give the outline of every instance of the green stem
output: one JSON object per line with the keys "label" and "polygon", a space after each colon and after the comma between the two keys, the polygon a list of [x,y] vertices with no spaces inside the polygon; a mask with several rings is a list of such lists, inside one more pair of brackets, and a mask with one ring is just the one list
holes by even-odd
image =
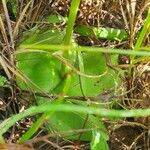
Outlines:
{"label": "green stem", "polygon": [[135,45],[134,50],[140,50],[140,48],[144,39],[146,38],[144,37],[148,34],[147,33],[150,23],[150,8],[149,8],[145,23],[144,24],[142,31],[141,31],[139,36]]}
{"label": "green stem", "polygon": [[[80,0],[72,0],[71,3],[71,5],[69,15],[67,24],[66,33],[64,39],[64,45],[70,45],[71,43],[73,31],[74,26],[77,14],[78,9],[80,2]],[[62,76],[63,76],[68,72],[69,72],[70,69],[64,64],[62,64],[61,71]],[[65,52],[64,50],[63,55],[64,57],[69,58],[71,57],[69,57],[72,52],[70,54],[69,51],[67,51]]]}
{"label": "green stem", "polygon": [[113,110],[97,108],[89,106],[90,107],[81,106],[70,104],[54,104],[48,103],[50,104],[45,104],[41,106],[33,106],[25,111],[15,115],[7,119],[0,124],[0,136],[1,136],[12,126],[18,121],[28,116],[32,116],[38,114],[38,113],[49,112],[59,111],[68,112],[75,112],[87,114],[93,114],[97,115],[101,117],[118,117],[122,118],[127,117],[145,117],[150,116],[150,109],[141,109],[123,110]]}
{"label": "green stem", "polygon": [[70,45],[70,44],[72,37],[73,29],[75,22],[77,14],[78,9],[80,2],[80,0],[72,0],[71,3],[70,11],[67,25],[66,34],[64,40],[64,45]]}
{"label": "green stem", "polygon": [[120,54],[131,55],[136,56],[134,55],[141,56],[150,56],[150,52],[140,51],[133,51],[126,49],[127,50],[123,49],[115,49],[107,48],[91,47],[85,46],[75,47],[71,46],[55,45],[22,45],[23,50],[19,49],[15,54],[23,53],[36,52],[50,52],[59,51],[60,49],[64,51],[69,51],[67,50],[76,51],[93,52],[105,53]]}

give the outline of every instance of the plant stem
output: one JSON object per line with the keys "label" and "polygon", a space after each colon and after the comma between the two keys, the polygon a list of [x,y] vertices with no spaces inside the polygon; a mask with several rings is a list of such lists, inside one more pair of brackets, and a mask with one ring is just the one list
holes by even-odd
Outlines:
{"label": "plant stem", "polygon": [[75,22],[78,9],[80,2],[80,0],[72,0],[71,3],[70,11],[67,25],[65,38],[64,39],[64,45],[70,45],[72,37],[73,29]]}
{"label": "plant stem", "polygon": [[0,124],[0,136],[1,136],[12,126],[18,121],[23,118],[28,117],[26,116],[31,116],[35,115],[39,113],[48,112],[50,113],[55,111],[72,112],[76,112],[86,114],[93,114],[97,115],[101,117],[116,117],[120,118],[129,117],[145,117],[150,116],[150,109],[140,109],[122,110],[113,110],[97,108],[89,106],[89,107],[73,105],[74,104],[54,104],[48,103],[50,104],[46,104],[39,106],[33,106],[25,111],[15,115],[7,119]]}
{"label": "plant stem", "polygon": [[71,46],[55,45],[22,45],[21,49],[16,51],[15,54],[23,53],[36,52],[50,52],[59,51],[61,49],[63,51],[69,51],[67,50],[76,51],[93,52],[93,53],[95,52],[104,53],[121,54],[137,56],[150,56],[150,52],[140,51],[133,51],[126,49],[127,50],[121,49],[115,49],[107,48],[91,47],[85,46],[75,47]]}
{"label": "plant stem", "polygon": [[150,25],[150,8],[149,8],[147,16],[142,30],[140,33],[140,34],[135,45],[134,50],[140,50],[140,48],[142,45],[142,43],[146,36],[148,31],[148,29]]}

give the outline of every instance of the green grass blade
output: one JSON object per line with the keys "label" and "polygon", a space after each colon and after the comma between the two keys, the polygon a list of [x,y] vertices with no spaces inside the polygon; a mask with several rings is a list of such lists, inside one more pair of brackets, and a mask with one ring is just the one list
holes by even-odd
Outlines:
{"label": "green grass blade", "polygon": [[49,103],[51,104],[46,104],[39,106],[33,106],[25,111],[15,115],[7,119],[0,124],[0,136],[1,136],[12,126],[18,121],[28,116],[32,116],[39,113],[48,112],[58,111],[71,112],[77,112],[87,114],[93,114],[97,115],[101,117],[123,117],[121,118],[128,117],[143,117],[150,116],[150,108],[148,109],[141,109],[123,110],[113,110],[97,108],[89,106],[90,107],[81,106],[70,104],[53,104]]}
{"label": "green grass blade", "polygon": [[80,0],[72,0],[71,3],[70,11],[67,25],[66,34],[64,40],[64,45],[70,45],[70,44],[72,37],[73,29],[75,22],[78,9],[80,2]]}
{"label": "green grass blade", "polygon": [[139,49],[146,51],[150,51],[150,47],[142,47]]}
{"label": "green grass blade", "polygon": [[17,50],[16,54],[22,53],[35,52],[33,51],[38,52],[50,52],[59,51],[60,49],[64,51],[70,50],[74,51],[78,51],[93,52],[108,53],[117,54],[121,54],[137,56],[150,56],[150,52],[140,51],[134,51],[122,49],[115,49],[107,48],[91,47],[85,46],[75,47],[71,46],[55,45],[22,45],[18,51]]}
{"label": "green grass blade", "polygon": [[45,113],[43,114],[42,115],[42,116],[38,118],[38,120],[34,123],[33,124],[31,128],[24,134],[23,135],[19,140],[18,143],[23,143],[28,140],[33,136],[33,134],[37,133],[36,132],[42,125],[46,120],[48,118],[48,114],[50,113]]}
{"label": "green grass blade", "polygon": [[140,33],[140,34],[135,45],[134,50],[140,50],[140,48],[142,45],[142,43],[144,39],[147,34],[148,29],[150,25],[150,8],[149,8],[147,16],[142,30]]}

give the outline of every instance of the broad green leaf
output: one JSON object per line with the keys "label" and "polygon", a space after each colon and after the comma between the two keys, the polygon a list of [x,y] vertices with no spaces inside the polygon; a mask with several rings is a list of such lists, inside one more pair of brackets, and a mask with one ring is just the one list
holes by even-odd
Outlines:
{"label": "broad green leaf", "polygon": [[[17,55],[17,59],[18,61],[17,66],[21,71],[23,73],[33,82],[43,90],[43,91],[48,92],[56,86],[60,81],[59,71],[60,67],[60,63],[54,58],[46,54],[38,53],[30,53],[26,54],[21,54]],[[23,81],[22,80],[18,80],[19,85],[23,88],[21,89],[26,89],[26,87]],[[32,88],[33,90],[38,91],[31,83],[28,83],[28,86]]]}
{"label": "broad green leaf", "polygon": [[[18,54],[17,57],[17,66],[23,74],[27,76],[30,80],[40,87],[43,91],[48,92],[56,86],[60,81],[60,71],[61,63],[55,58],[47,54],[43,53],[25,53],[23,54]],[[31,33],[29,32],[28,34],[26,33],[21,42],[21,44],[25,44],[29,43],[36,44],[43,44],[47,43],[52,44],[60,44],[62,41],[64,36],[64,32],[49,30],[51,31],[46,31],[41,33],[35,28],[36,29],[32,29]],[[23,89],[27,88],[23,85],[23,81],[19,80],[18,81],[18,82]],[[35,87],[30,84],[29,82],[30,87],[35,90]]]}
{"label": "broad green leaf", "polygon": [[[73,112],[66,113],[68,112],[55,112],[55,114],[48,119],[48,122],[46,127],[50,130],[48,131],[54,132],[52,131],[58,132],[58,133],[62,131],[66,131],[82,129],[83,127],[86,116],[86,114],[82,114]],[[97,118],[91,115],[90,115],[84,128],[85,129],[98,128],[99,128],[98,130],[101,134],[102,137],[106,140],[108,140],[108,135],[106,130],[102,122]],[[92,131],[93,130],[89,131],[84,132],[80,139],[83,141],[91,141],[92,137]],[[66,134],[65,138],[73,140],[78,140],[80,133],[76,133],[69,135]],[[94,130],[96,129],[92,129]]]}
{"label": "broad green leaf", "polygon": [[29,31],[24,33],[24,34],[21,40],[20,45],[20,46],[23,45],[30,44],[35,45],[39,44],[37,45],[48,44],[61,44],[63,40],[65,34],[65,30],[62,31],[57,29],[58,30],[54,29],[47,29],[43,30],[45,29],[42,30],[38,29],[36,26]]}
{"label": "broad green leaf", "polygon": [[[104,55],[100,53],[95,53],[90,52],[86,53],[82,53],[83,60],[84,66],[85,74],[95,75],[106,74],[99,78],[90,78],[82,77],[83,80],[84,78],[84,83],[86,86],[86,96],[95,96],[103,92],[104,91],[115,87],[117,82],[119,85],[119,79],[114,71],[107,67]],[[73,96],[74,95],[82,95],[80,87],[79,76],[75,74],[73,76],[72,86],[69,91],[68,94]],[[112,63],[115,63],[116,65],[117,57],[119,56],[115,55],[112,55],[111,58],[112,59]],[[78,66],[78,62],[76,66],[77,68]]]}
{"label": "broad green leaf", "polygon": [[[41,53],[26,53],[24,54],[18,54],[17,57],[18,62],[17,63],[17,67],[31,80],[40,87],[43,91],[48,92],[52,90],[56,93],[61,93],[61,84],[63,83],[60,75],[61,73],[61,63],[56,59],[47,54]],[[107,74],[101,78],[97,79],[91,79],[80,76],[84,82],[82,88],[86,88],[85,92],[86,96],[90,96],[99,94],[105,90],[115,86],[115,80],[119,80],[115,78],[115,74],[112,70],[108,69],[106,65],[104,56],[99,53],[95,53],[89,52],[91,53],[82,53],[80,56],[80,62],[76,61],[75,66],[80,71],[85,74],[95,75],[102,74],[107,70],[108,70]],[[86,113],[85,115],[73,112],[69,113],[63,112],[58,112],[51,116],[48,120],[46,126],[50,133],[52,130],[60,132],[61,131],[73,130],[78,129],[82,129],[85,119]],[[33,35],[28,34],[28,39],[24,38],[22,44],[30,43],[31,44],[43,44],[47,43],[52,44],[59,44],[63,41],[64,34],[57,31],[52,31],[40,32],[35,30]],[[102,137],[106,140],[109,139],[105,128],[101,121],[97,118],[91,115],[84,128],[100,128],[99,131]],[[79,75],[75,72],[72,76],[72,82],[69,91],[67,95],[82,95],[81,88],[79,80]],[[81,140],[88,141],[92,140],[92,132],[85,132],[81,138]],[[79,136],[79,135],[64,136],[67,138],[77,140]],[[18,80],[18,82],[22,89],[27,88],[24,86],[22,81]],[[73,58],[69,58],[70,62],[68,63],[74,63],[74,55],[70,56],[72,55],[68,55]],[[39,103],[43,103],[45,99],[43,98],[38,98]],[[29,84],[30,87],[35,90],[38,91],[32,84]],[[114,80],[111,78],[114,77]]]}
{"label": "broad green leaf", "polygon": [[51,23],[59,23],[65,21],[65,18],[61,17],[63,16],[57,15],[52,15],[48,16],[48,22]]}
{"label": "broad green leaf", "polygon": [[[87,90],[83,89],[86,95],[87,96],[96,95],[105,90],[115,86],[116,79],[118,81],[117,75],[110,69],[108,69],[106,65],[104,56],[98,53],[94,54],[91,52],[92,53],[88,53],[80,54],[80,62],[76,62],[76,68],[81,69],[79,70],[83,72],[85,70],[84,74],[85,73],[93,75],[97,74],[101,74],[105,72],[107,68],[108,70],[107,74],[103,77],[102,76],[101,82],[99,85],[96,81],[101,79],[92,79],[86,78],[81,76],[82,79],[84,79],[84,83],[82,88],[87,88],[85,89]],[[75,129],[81,129],[85,120],[85,115],[78,114],[73,112],[71,113],[65,113],[61,112],[63,113],[57,113],[49,119],[50,123],[48,124],[51,130],[56,130],[57,132],[62,131],[72,130]],[[94,117],[94,119],[90,119],[94,116],[90,116],[90,118],[87,122],[85,128],[91,128],[100,127],[99,131],[104,140],[108,140],[108,138],[107,134],[102,131],[105,130],[105,129],[101,122],[98,118]],[[80,84],[80,80],[78,75],[74,73],[72,77],[72,82],[68,95],[79,95],[83,96],[82,93]],[[91,141],[91,131],[89,134],[89,132],[84,134],[81,138],[81,140]],[[70,136],[66,136],[66,138],[77,140],[79,136],[80,135],[74,135]],[[114,54],[113,58],[113,62],[117,61],[116,60],[116,56]],[[83,65],[84,65],[84,69],[83,70]],[[82,65],[82,66],[78,66],[78,65]],[[114,80],[111,79],[114,78]]]}
{"label": "broad green leaf", "polygon": [[90,37],[95,36],[98,38],[112,40],[117,40],[121,41],[123,40],[127,40],[128,36],[127,32],[125,30],[121,29],[108,28],[98,27],[88,27],[84,25],[80,25],[82,26],[78,26],[75,28],[75,32],[80,34],[81,35]]}
{"label": "broad green leaf", "polygon": [[96,130],[95,129],[92,133],[91,149],[92,150],[109,150],[109,149],[106,139],[104,139],[100,132],[101,131]]}

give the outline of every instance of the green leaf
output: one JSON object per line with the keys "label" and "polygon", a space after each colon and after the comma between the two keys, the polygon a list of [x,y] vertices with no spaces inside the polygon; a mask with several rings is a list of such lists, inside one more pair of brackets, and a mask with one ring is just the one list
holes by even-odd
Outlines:
{"label": "green leaf", "polygon": [[[86,96],[95,96],[101,93],[105,90],[107,90],[113,87],[113,89],[116,85],[117,82],[118,84],[120,80],[119,80],[118,76],[113,70],[108,68],[106,64],[104,55],[100,53],[96,53],[88,52],[89,53],[84,52],[83,54],[82,52],[82,59],[84,66],[84,73],[89,75],[96,75],[105,74],[105,75],[99,78],[90,78],[82,77],[82,80],[84,80],[84,85],[86,85]],[[73,77],[72,85],[68,93],[70,95],[75,96],[83,96],[81,92],[79,78],[80,77],[76,74],[74,74]],[[117,58],[119,56],[115,55],[112,55],[111,58],[112,59],[112,63],[116,64]],[[77,62],[76,66],[78,69],[78,65],[79,65]]]}
{"label": "green leaf", "polygon": [[63,40],[65,34],[65,30],[61,31],[63,30],[54,29],[50,28],[52,29],[39,30],[35,25],[35,27],[28,31],[24,33],[24,34],[20,42],[20,46],[23,45],[29,44],[34,45],[51,44],[61,44]]}
{"label": "green leaf", "polygon": [[[75,112],[55,112],[55,114],[48,119],[48,122],[46,126],[49,131],[54,132],[52,131],[58,132],[58,133],[62,131],[66,131],[82,129],[83,127],[84,122],[86,117],[86,114],[82,114]],[[104,139],[108,140],[108,135],[104,125],[103,124],[99,119],[91,115],[90,115],[88,120],[87,121],[84,129],[98,128],[100,128],[99,131]],[[80,139],[83,141],[91,141],[92,137],[92,131],[93,130],[89,131],[84,132]],[[80,133],[76,133],[76,132],[73,134],[64,136],[65,138],[73,140],[78,140]],[[96,129],[92,129],[94,130]]]}
{"label": "green leaf", "polygon": [[[46,92],[48,92],[56,87],[58,88],[53,91],[59,93],[61,88],[61,79],[60,75],[61,71],[61,64],[58,60],[47,54],[43,53],[32,53],[26,54],[18,54],[17,57],[18,63],[17,61],[17,66],[23,73],[43,90]],[[112,77],[115,77],[115,73],[111,70],[107,68],[103,54],[90,52],[88,53],[82,53],[80,58],[80,62],[76,62],[76,66],[75,67],[85,74],[89,74],[94,75],[102,74],[108,69],[107,74],[101,78],[97,79],[91,79],[82,77],[82,81],[84,81],[83,87],[84,89],[86,85],[86,96],[90,96],[99,94],[105,90],[115,86],[115,81],[117,79],[112,80]],[[82,114],[74,112],[66,113],[68,112],[55,112],[48,120],[46,126],[49,132],[56,131],[60,132],[65,131],[78,129],[82,129],[83,127],[86,116],[86,114]],[[32,35],[28,34],[28,38],[23,40],[22,44],[31,44],[36,45],[36,44],[40,45],[45,44],[58,44],[62,43],[63,38],[64,34],[59,31],[48,31],[40,33],[39,31]],[[89,129],[94,128],[101,128],[98,130],[103,138],[103,139],[107,140],[108,136],[105,128],[102,122],[97,118],[91,115],[90,116],[85,126],[85,128]],[[79,77],[75,72],[72,77],[72,82],[69,91],[67,95],[82,95],[81,88],[79,80]],[[92,137],[92,132],[86,132],[81,136],[81,140],[86,141],[91,141]],[[74,135],[65,136],[65,138],[77,140],[79,138],[79,134]],[[22,89],[26,88],[23,83],[23,81],[17,80]],[[27,84],[34,90],[39,91],[31,84]],[[39,98],[37,99],[41,101],[45,101]],[[116,59],[116,55],[115,56]]]}
{"label": "green leaf", "polygon": [[0,86],[4,86],[4,85],[7,80],[4,76],[0,76]]}
{"label": "green leaf", "polygon": [[91,149],[92,150],[109,150],[109,148],[107,142],[103,137],[100,132],[101,131],[96,130],[95,129],[92,133]]}
{"label": "green leaf", "polygon": [[[60,81],[60,72],[61,64],[57,59],[53,57],[48,54],[42,53],[27,53],[22,54],[18,54],[17,57],[17,66],[23,74],[27,76],[30,80],[40,87],[43,91],[48,92],[56,86]],[[56,31],[52,31],[54,30],[49,31],[39,32],[36,28],[31,31],[27,33],[23,37],[21,44],[25,44],[29,43],[34,45],[37,44],[39,44],[38,45],[47,43],[52,44],[60,44],[62,41],[64,36],[64,32]],[[26,89],[26,87],[22,80],[21,82],[18,78],[18,82],[22,89]],[[28,83],[31,88],[37,91],[39,90],[34,88],[36,87],[31,84],[31,83]]]}
{"label": "green leaf", "polygon": [[75,28],[75,32],[79,33],[81,35],[90,37],[95,36],[98,38],[112,40],[117,40],[121,41],[123,40],[127,40],[128,36],[127,32],[125,30],[121,29],[108,28],[107,26],[107,28],[99,27],[88,27],[84,25],[80,25],[82,26],[78,26]]}
{"label": "green leaf", "polygon": [[51,23],[59,23],[64,21],[64,18],[62,16],[58,15],[51,15],[49,16],[48,17],[48,22]]}
{"label": "green leaf", "polygon": [[[79,58],[79,59],[75,66],[82,72],[86,73],[84,74],[88,74],[95,75],[102,74],[108,69],[108,71],[106,75],[101,78],[97,79],[92,79],[86,78],[81,76],[82,81],[77,74],[73,74],[72,79],[72,83],[70,87],[70,89],[67,94],[75,96],[75,95],[79,96],[79,95],[83,96],[83,95],[80,84],[82,84],[82,87],[86,96],[89,96],[96,95],[106,90],[115,86],[115,82],[119,82],[117,75],[110,69],[107,68],[104,55],[99,53],[94,53],[90,52],[92,53],[83,53],[78,54]],[[48,120],[48,126],[52,132],[54,130],[58,132],[63,131],[73,130],[82,128],[86,117],[86,113],[85,115],[73,112],[68,113],[64,112],[58,112]],[[101,136],[103,141],[104,141],[108,140],[108,136],[106,133],[105,127],[99,119],[91,115],[90,116],[90,117],[86,124],[85,128],[92,128],[99,127],[100,129],[98,130]],[[92,136],[92,132],[85,132],[81,138],[81,140],[86,141],[91,141]],[[79,138],[79,134],[69,136],[65,136],[65,138],[73,140],[77,140]],[[117,55],[113,55],[112,58],[112,63],[116,63],[117,58]],[[86,102],[84,106],[87,105]],[[114,80],[111,79],[114,78]]]}
{"label": "green leaf", "polygon": [[[21,54],[17,55],[17,59],[18,61],[17,66],[24,75],[25,75],[33,82],[43,90],[43,91],[48,92],[52,89],[60,82],[60,78],[59,73],[61,63],[56,60],[56,59],[52,57],[47,54],[37,53],[31,53],[27,54]],[[18,83],[21,87],[22,89],[26,89],[26,87],[23,81],[19,79],[18,78]],[[40,91],[34,87],[31,83],[28,83],[28,86],[34,90],[36,91]]]}

